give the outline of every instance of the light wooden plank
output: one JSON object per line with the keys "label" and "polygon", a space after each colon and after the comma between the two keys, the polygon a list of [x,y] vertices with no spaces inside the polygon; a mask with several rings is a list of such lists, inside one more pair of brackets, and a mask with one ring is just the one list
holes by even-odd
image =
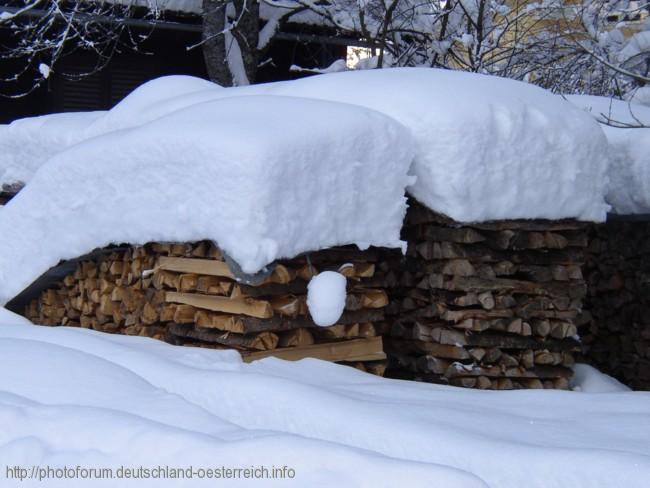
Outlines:
{"label": "light wooden plank", "polygon": [[163,270],[184,273],[193,273],[199,275],[204,275],[224,277],[234,279],[234,276],[227,264],[225,262],[208,259],[200,259],[160,256],[158,261],[157,268]]}
{"label": "light wooden plank", "polygon": [[271,318],[273,315],[273,310],[270,303],[267,301],[248,298],[232,298],[217,296],[188,293],[170,292],[166,292],[165,297],[165,301],[169,303],[176,303],[190,305],[202,309],[233,314],[241,314],[258,318]]}
{"label": "light wooden plank", "polygon": [[267,351],[248,353],[242,353],[243,362],[249,362],[267,357],[275,357],[291,361],[295,361],[306,358],[315,358],[334,362],[343,361],[373,361],[386,359],[386,355],[383,350],[382,342],[382,338],[380,336],[372,338],[319,344],[300,347],[283,348]]}

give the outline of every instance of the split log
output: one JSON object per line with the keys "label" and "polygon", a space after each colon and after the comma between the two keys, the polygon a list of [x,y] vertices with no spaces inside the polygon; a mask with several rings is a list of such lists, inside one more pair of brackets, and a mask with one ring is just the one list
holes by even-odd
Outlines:
{"label": "split log", "polygon": [[267,301],[245,298],[235,299],[216,296],[184,293],[172,292],[166,292],[165,299],[167,302],[191,305],[195,307],[213,311],[234,314],[241,314],[252,317],[261,318],[269,318],[273,316],[273,310],[271,304]]}
{"label": "split log", "polygon": [[324,360],[337,362],[342,361],[374,361],[387,359],[383,350],[381,337],[366,339],[358,339],[347,341],[311,345],[302,347],[296,347],[277,349],[270,351],[250,353],[246,352],[242,353],[242,357],[245,362],[249,362],[271,356],[286,360],[293,361],[300,360],[306,358],[314,358]]}
{"label": "split log", "polygon": [[385,345],[388,352],[394,351],[397,352],[428,354],[436,357],[448,359],[465,360],[470,358],[469,353],[463,347],[457,346],[438,344],[429,342],[410,340],[403,340],[391,338],[386,340]]}
{"label": "split log", "polygon": [[193,273],[199,275],[205,275],[223,277],[234,279],[234,276],[226,262],[207,259],[196,259],[160,256],[156,267],[158,270],[169,271],[180,273]]}
{"label": "split log", "polygon": [[279,347],[302,347],[312,345],[315,341],[313,336],[308,329],[301,328],[285,332],[280,336]]}

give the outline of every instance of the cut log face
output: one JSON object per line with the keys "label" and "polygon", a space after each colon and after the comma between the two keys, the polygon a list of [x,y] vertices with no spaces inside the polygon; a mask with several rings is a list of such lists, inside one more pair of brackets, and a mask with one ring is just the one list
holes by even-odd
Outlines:
{"label": "cut log face", "polygon": [[305,297],[287,296],[285,297],[280,297],[271,299],[270,302],[273,311],[281,315],[291,317],[295,317],[301,314],[304,314],[306,309],[306,302]]}
{"label": "cut log face", "polygon": [[311,332],[307,329],[295,329],[290,331],[285,332],[281,335],[279,343],[279,347],[283,348],[290,347],[302,347],[311,345],[315,343],[315,340]]}

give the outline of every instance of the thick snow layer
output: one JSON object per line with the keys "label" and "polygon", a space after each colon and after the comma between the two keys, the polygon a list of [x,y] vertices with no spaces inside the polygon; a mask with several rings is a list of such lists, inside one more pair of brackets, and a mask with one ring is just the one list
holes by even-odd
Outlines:
{"label": "thick snow layer", "polygon": [[586,364],[576,364],[574,367],[574,376],[571,381],[571,388],[575,391],[581,391],[587,393],[610,393],[631,391],[628,387],[624,385],[614,378],[603,373],[591,366]]}
{"label": "thick snow layer", "polygon": [[320,273],[311,279],[308,285],[308,292],[307,303],[311,317],[316,324],[320,326],[330,326],[335,324],[341,316],[345,307],[346,301],[346,287],[347,281],[344,275],[337,272],[329,271],[325,271]]}
{"label": "thick snow layer", "polygon": [[[189,76],[172,76],[155,79],[142,85],[126,97],[103,117],[87,129],[85,137],[97,136],[111,131],[136,127],[151,122],[185,108],[232,96],[263,95],[265,90],[260,88],[270,86],[271,84],[238,87],[225,89],[219,85],[202,79]],[[167,96],[169,89],[176,88]],[[182,81],[188,85],[184,87]]]}
{"label": "thick snow layer", "polygon": [[54,154],[87,138],[83,130],[104,114],[101,110],[95,112],[65,113],[47,115],[17,120],[7,125],[0,125],[0,187],[29,181],[37,169]]}
{"label": "thick snow layer", "polygon": [[385,113],[410,128],[416,142],[416,157],[412,170],[418,179],[408,191],[423,204],[458,221],[478,221],[521,218],[576,218],[589,221],[604,221],[608,208],[603,199],[605,180],[607,142],[598,125],[581,111],[573,108],[561,98],[533,85],[506,79],[462,72],[422,68],[389,69],[328,74],[267,86],[268,93],[318,98],[357,104]]}
{"label": "thick snow layer", "polygon": [[116,130],[139,126],[146,122],[154,120],[159,117],[155,112],[157,107],[175,99],[191,94],[222,89],[219,85],[200,78],[183,75],[174,75],[159,78],[149,81],[138,87],[113,108],[87,128],[85,132],[85,138],[97,136]]}
{"label": "thick snow layer", "polygon": [[[1,325],[0,330],[0,454],[3,464],[30,466],[135,467],[142,466],[209,467],[289,466],[297,472],[294,480],[223,480],[227,486],[411,486],[457,488],[645,488],[650,477],[650,394],[641,392],[587,393],[552,391],[487,392],[383,379],[347,367],[314,360],[292,363],[271,358],[244,365],[235,352],[171,346],[151,339],[109,335],[81,329]],[[134,486],[119,480],[49,480],[45,483],[27,479],[19,486],[108,487]],[[172,481],[138,480],[137,486],[215,486],[215,480]]]}
{"label": "thick snow layer", "polygon": [[111,132],[76,145],[50,159],[23,190],[0,211],[0,303],[5,303],[60,260],[76,257],[111,243],[144,243],[148,241],[184,241],[212,239],[247,272],[255,272],[276,259],[331,246],[349,244],[401,247],[400,231],[406,208],[404,189],[411,179],[407,174],[412,157],[412,143],[405,128],[380,113],[343,104],[294,98],[257,96],[248,98],[224,99],[191,106],[132,129]]}
{"label": "thick snow layer", "polygon": [[[650,214],[650,107],[634,103],[602,97],[578,95],[570,95],[565,97],[572,103],[588,112],[601,123],[609,143],[609,166],[608,170],[609,182],[606,193],[606,199],[613,208],[613,212],[620,214]],[[637,128],[620,128],[625,125]],[[640,125],[648,128],[635,127]]]}
{"label": "thick snow layer", "polygon": [[[84,137],[96,136],[113,130],[136,127],[185,108],[217,99],[261,94],[290,96],[338,101],[374,109],[399,121],[412,132],[416,154],[412,169],[418,180],[408,188],[409,192],[424,204],[459,221],[478,221],[521,218],[576,218],[584,220],[603,221],[608,208],[604,201],[607,142],[598,125],[586,114],[546,91],[532,85],[506,79],[462,72],[421,68],[397,68],[391,69],[333,73],[292,81],[224,89],[207,81],[185,77],[169,77],[146,84],[89,127]],[[326,116],[329,120],[337,120],[333,113]]]}
{"label": "thick snow layer", "polygon": [[39,167],[54,155],[81,141],[116,130],[129,128],[154,120],[158,115],[149,113],[168,101],[194,93],[208,90],[211,92],[222,87],[216,84],[196,77],[181,75],[173,75],[155,79],[142,85],[136,89],[110,111],[64,113],[21,119],[0,127],[0,184],[27,183]]}
{"label": "thick snow layer", "polygon": [[[587,95],[565,95],[564,97],[576,106],[592,115],[599,123],[603,124],[603,129],[607,131],[614,126],[622,126],[629,125],[634,126],[643,125],[650,126],[650,107],[635,103],[606,97]],[[608,120],[612,123],[607,125]]]}
{"label": "thick snow layer", "polygon": [[604,221],[608,207],[604,201],[607,142],[597,123],[581,110],[572,107],[560,98],[536,86],[502,78],[455,71],[420,68],[396,68],[390,69],[333,73],[290,81],[235,88],[206,90],[171,99],[152,108],[146,117],[161,116],[183,107],[217,98],[266,94],[321,99],[363,106],[386,114],[409,128],[415,142],[416,154],[412,169],[418,180],[408,188],[410,193],[430,208],[463,222],[522,218],[575,218],[591,221]]}

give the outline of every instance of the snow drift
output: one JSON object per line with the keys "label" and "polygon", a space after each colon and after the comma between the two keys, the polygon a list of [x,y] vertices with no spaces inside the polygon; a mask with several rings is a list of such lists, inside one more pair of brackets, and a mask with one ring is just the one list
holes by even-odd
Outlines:
{"label": "snow drift", "polygon": [[[315,360],[292,363],[271,358],[244,365],[236,352],[172,346],[151,339],[103,334],[83,329],[11,325],[0,316],[0,425],[0,455],[6,465],[48,465],[117,466],[159,465],[207,467],[219,466],[290,465],[297,471],[294,480],[227,480],[227,487],[250,483],[255,486],[402,486],[482,488],[645,488],[650,474],[650,425],[647,421],[650,394],[638,392],[596,393],[554,391],[482,391],[378,378],[347,367]],[[47,486],[130,486],[125,481],[71,480],[48,481]],[[182,484],[182,480],[138,480],[137,486],[214,486],[215,479]],[[43,486],[26,479],[20,486]]]}
{"label": "snow drift", "polygon": [[590,365],[584,364],[576,364],[574,367],[574,375],[571,381],[571,388],[575,391],[582,391],[592,393],[613,393],[630,391],[630,388],[624,385],[614,378],[602,373]]}
{"label": "snow drift", "polygon": [[[600,122],[609,142],[609,153],[610,163],[608,169],[609,182],[606,193],[606,201],[612,205],[615,214],[650,214],[650,107],[634,103],[602,97],[579,95],[569,95],[565,97],[575,105],[583,109]],[[626,124],[633,127],[645,124],[646,128],[625,128]]]}
{"label": "snow drift", "polygon": [[5,303],[61,259],[73,258],[109,244],[127,242],[213,240],[247,272],[255,272],[274,260],[337,245],[401,247],[400,230],[406,208],[404,188],[411,180],[407,173],[412,157],[412,144],[406,129],[381,113],[337,103],[282,97],[256,97],[217,100],[192,106],[130,130],[115,131],[80,143],[53,157],[37,173],[31,181],[0,213],[0,302]]}

